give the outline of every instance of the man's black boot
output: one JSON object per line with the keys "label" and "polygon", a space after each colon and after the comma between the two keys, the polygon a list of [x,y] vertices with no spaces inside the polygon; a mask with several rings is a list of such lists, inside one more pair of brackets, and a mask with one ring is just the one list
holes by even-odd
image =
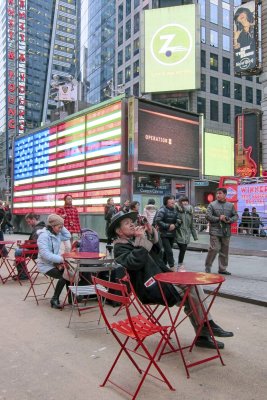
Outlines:
{"label": "man's black boot", "polygon": [[[214,335],[214,336],[219,337],[232,337],[234,336],[233,332],[223,330],[220,326],[219,326],[212,320],[209,321],[209,322]],[[202,329],[200,334],[204,336],[209,335],[210,335],[210,333],[206,324],[205,324]]]}
{"label": "man's black boot", "polygon": [[[216,347],[211,337],[211,336],[207,335],[209,336],[199,336],[194,344],[198,347],[208,348],[212,349],[216,349]],[[224,347],[224,343],[222,342],[216,341],[217,345],[219,349],[223,349]]]}

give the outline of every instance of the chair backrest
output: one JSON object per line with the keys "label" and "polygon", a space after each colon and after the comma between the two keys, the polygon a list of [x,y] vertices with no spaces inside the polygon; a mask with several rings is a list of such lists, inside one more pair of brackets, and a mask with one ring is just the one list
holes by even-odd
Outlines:
{"label": "chair backrest", "polygon": [[[128,295],[126,286],[122,283],[116,283],[104,280],[97,277],[92,277],[93,283],[94,283],[100,309],[101,314],[108,328],[112,329],[108,316],[106,314],[104,306],[106,300],[112,301],[124,306],[127,310],[130,303],[130,299]],[[111,289],[113,292],[112,294]]]}

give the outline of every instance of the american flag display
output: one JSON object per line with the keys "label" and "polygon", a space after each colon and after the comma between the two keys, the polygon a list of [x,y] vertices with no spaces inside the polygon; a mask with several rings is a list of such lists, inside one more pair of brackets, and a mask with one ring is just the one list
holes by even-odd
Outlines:
{"label": "american flag display", "polygon": [[79,213],[104,213],[104,207],[109,197],[113,197],[116,204],[120,204],[121,182],[121,128],[122,122],[121,101],[117,101],[100,108],[95,108],[82,115],[54,124],[50,127],[41,129],[29,135],[17,138],[14,143],[13,190],[13,214],[25,214],[33,211],[40,214],[47,214],[51,213],[64,204],[63,198],[65,194],[71,194],[73,198],[73,205],[77,207]]}

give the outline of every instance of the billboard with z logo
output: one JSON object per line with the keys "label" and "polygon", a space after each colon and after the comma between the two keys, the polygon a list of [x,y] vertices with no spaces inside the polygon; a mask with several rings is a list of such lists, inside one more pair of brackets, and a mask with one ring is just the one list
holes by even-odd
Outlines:
{"label": "billboard with z logo", "polygon": [[147,10],[144,12],[143,37],[143,60],[142,64],[143,68],[141,72],[142,76],[142,92],[163,92],[187,90],[193,90],[199,88],[200,84],[200,21],[197,5],[190,5]]}

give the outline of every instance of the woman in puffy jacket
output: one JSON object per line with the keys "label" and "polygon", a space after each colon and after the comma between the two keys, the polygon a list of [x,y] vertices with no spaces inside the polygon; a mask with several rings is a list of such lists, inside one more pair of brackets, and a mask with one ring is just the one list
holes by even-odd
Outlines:
{"label": "woman in puffy jacket", "polygon": [[61,307],[59,300],[60,295],[65,285],[68,290],[69,281],[68,281],[63,278],[64,268],[60,265],[64,263],[64,259],[60,253],[60,249],[61,241],[65,241],[70,240],[71,236],[70,232],[63,226],[64,222],[63,218],[56,214],[48,215],[47,226],[37,232],[38,236],[37,242],[38,246],[38,252],[37,267],[40,272],[58,280],[55,289],[54,294],[50,302],[52,308],[60,309]]}
{"label": "woman in puffy jacket", "polygon": [[193,217],[193,207],[189,204],[189,200],[187,196],[181,196],[178,201],[176,208],[178,212],[178,220],[182,222],[176,230],[176,240],[179,248],[178,265],[178,271],[185,271],[183,263],[188,244],[190,243],[190,239],[191,233],[195,241],[198,239],[196,230],[194,226]]}

